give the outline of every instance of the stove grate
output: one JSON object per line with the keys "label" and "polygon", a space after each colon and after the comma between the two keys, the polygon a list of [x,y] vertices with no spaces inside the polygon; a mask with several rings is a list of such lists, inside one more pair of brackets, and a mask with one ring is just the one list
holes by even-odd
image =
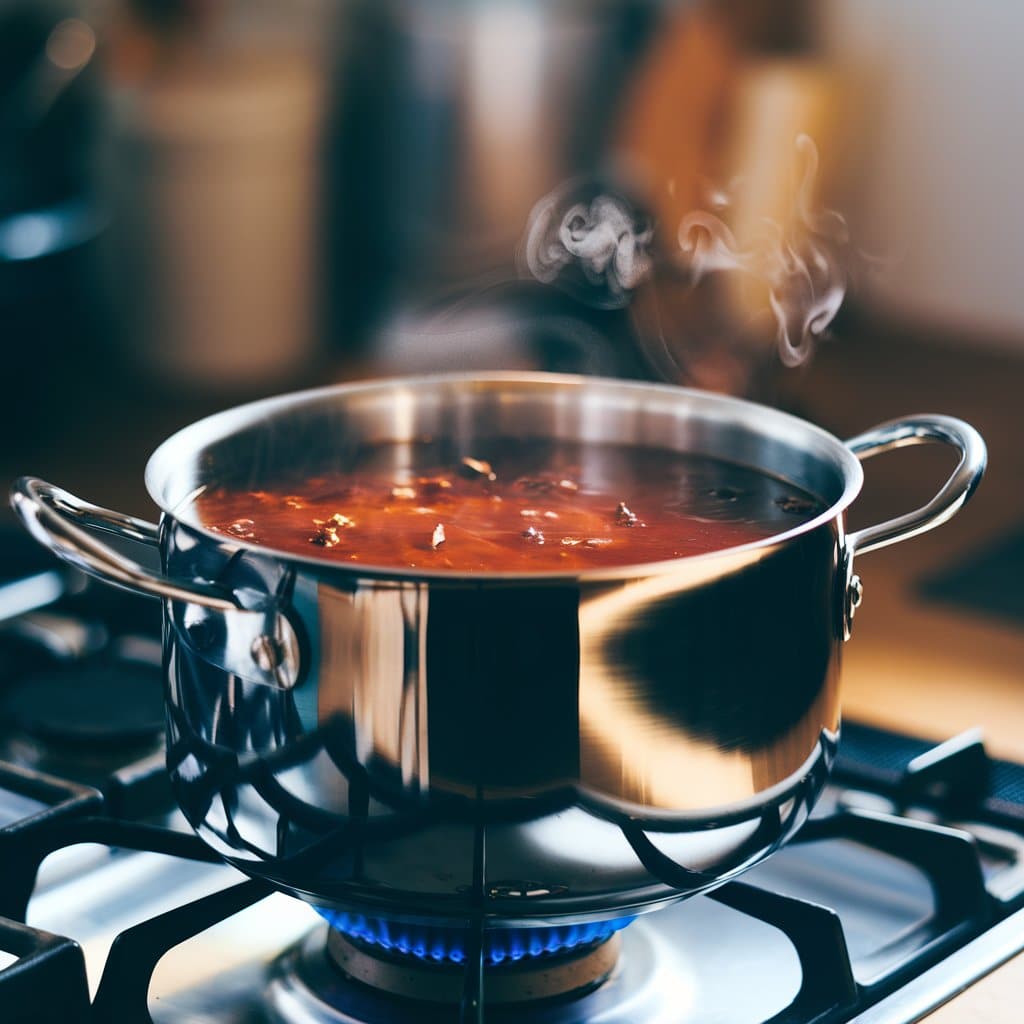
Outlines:
{"label": "stove grate", "polygon": [[[745,881],[728,883],[706,897],[777,928],[794,945],[803,982],[793,1004],[764,1024],[837,1024],[864,1010],[961,946],[1011,909],[986,893],[975,843],[965,831],[890,816],[843,809],[815,817],[794,839],[795,848],[835,840],[859,844],[914,864],[927,875],[935,894],[935,911],[919,935],[909,936],[869,984],[857,982],[839,913],[809,900],[766,888],[759,880],[771,878],[758,867]],[[0,828],[0,854],[8,873],[0,890],[0,913],[22,920],[38,866],[50,852],[84,841],[150,851],[193,860],[216,862],[217,858],[199,838],[167,828],[90,815],[100,801],[96,792],[0,768],[0,783],[37,800],[41,807],[26,819]],[[246,882],[168,911],[122,932],[112,946],[90,1013],[90,1024],[150,1021],[147,997],[153,967],[171,949],[218,922],[260,901],[272,890],[262,883]],[[65,1009],[57,1015],[33,1001],[31,1020],[82,1020],[72,1003],[82,1004],[81,955],[71,941],[33,931],[14,921],[0,921],[0,945],[21,957],[13,966],[0,971],[0,1006],[25,1006],[18,995],[26,984]],[[1017,772],[1002,773],[997,762],[982,762],[971,739],[937,748],[908,746],[902,752],[930,779],[919,799],[939,799],[943,774],[986,763],[994,769],[984,775],[990,787],[971,809],[981,818],[1019,782]],[[876,791],[895,791],[907,768],[890,765],[890,785],[875,786]],[[841,777],[849,783],[857,760],[848,753]],[[467,950],[475,951],[480,935],[472,927],[466,932]],[[463,960],[486,963],[486,946],[474,957],[468,951]],[[480,1011],[481,1000],[469,999],[465,1010]],[[960,788],[955,797],[962,801],[967,790]]]}
{"label": "stove grate", "polygon": [[0,1002],[4,1024],[88,1024],[92,1020],[85,963],[81,949],[74,941],[20,924],[0,917],[0,951],[18,958],[0,973]]}

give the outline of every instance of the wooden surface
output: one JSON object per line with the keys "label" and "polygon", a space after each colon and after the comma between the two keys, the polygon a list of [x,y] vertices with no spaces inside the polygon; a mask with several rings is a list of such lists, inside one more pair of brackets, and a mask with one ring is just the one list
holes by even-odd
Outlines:
{"label": "wooden surface", "polygon": [[1009,961],[995,971],[925,1018],[926,1024],[1019,1024],[1024,1018],[1024,953]]}

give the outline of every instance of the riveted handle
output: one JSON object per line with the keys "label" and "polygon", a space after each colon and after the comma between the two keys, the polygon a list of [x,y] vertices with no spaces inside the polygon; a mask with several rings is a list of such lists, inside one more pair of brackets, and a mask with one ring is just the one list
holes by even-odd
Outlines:
{"label": "riveted handle", "polygon": [[231,588],[203,580],[178,580],[148,569],[120,553],[90,534],[89,529],[156,546],[159,540],[158,526],[84,501],[55,486],[27,476],[16,482],[11,495],[12,506],[34,538],[62,559],[98,579],[142,595],[171,600],[170,619],[183,643],[187,643],[195,654],[221,670],[241,678],[285,688],[295,687],[301,676],[301,646],[293,622],[270,595],[247,593],[245,606]]}
{"label": "riveted handle", "polygon": [[853,557],[915,536],[942,524],[954,515],[970,497],[980,481],[986,467],[987,453],[984,441],[975,429],[965,422],[948,416],[924,414],[890,421],[847,441],[847,446],[862,460],[895,448],[928,443],[941,443],[956,448],[960,454],[958,465],[934,498],[922,507],[881,523],[851,533],[846,537],[844,582],[845,590],[842,607],[844,639],[849,639],[854,617],[863,597],[863,587],[860,578],[853,571]]}
{"label": "riveted handle", "polygon": [[863,554],[917,535],[942,524],[952,517],[971,496],[981,479],[986,466],[987,454],[985,443],[976,430],[965,422],[948,416],[926,414],[892,420],[845,442],[861,461],[895,448],[928,443],[942,443],[957,449],[960,454],[958,465],[934,498],[922,507],[879,524],[850,533],[846,541],[850,556]]}
{"label": "riveted handle", "polygon": [[154,524],[83,501],[66,491],[39,479],[24,476],[15,483],[11,495],[11,505],[33,537],[63,560],[104,581],[145,596],[182,601],[219,611],[235,611],[240,604],[230,589],[211,582],[176,580],[146,568],[112,548],[87,531],[86,527],[155,546],[158,542],[158,527]]}

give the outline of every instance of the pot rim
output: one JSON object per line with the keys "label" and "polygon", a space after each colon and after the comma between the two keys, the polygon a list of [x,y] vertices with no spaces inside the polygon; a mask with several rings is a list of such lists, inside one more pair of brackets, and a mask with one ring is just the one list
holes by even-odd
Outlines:
{"label": "pot rim", "polygon": [[[528,371],[486,371],[482,372],[451,372],[375,378],[302,390],[248,402],[199,419],[172,434],[153,451],[145,466],[144,482],[150,496],[161,512],[215,543],[292,563],[340,572],[354,578],[401,582],[489,583],[567,583],[587,581],[625,581],[679,571],[680,567],[703,565],[740,556],[759,557],[762,553],[832,522],[851,505],[863,486],[863,469],[857,456],[846,444],[823,428],[786,412],[748,400],[670,384],[603,377]],[[623,390],[639,395],[672,396],[734,412],[734,420],[750,424],[762,433],[766,424],[785,428],[786,433],[802,432],[830,452],[843,480],[843,491],[837,500],[811,519],[768,537],[710,552],[664,560],[565,572],[553,571],[475,571],[407,568],[394,566],[343,563],[326,556],[304,555],[230,538],[191,519],[179,520],[178,509],[197,495],[191,493],[174,507],[168,507],[160,489],[183,455],[194,455],[209,445],[274,414],[333,396],[461,383],[486,386],[508,384]]]}

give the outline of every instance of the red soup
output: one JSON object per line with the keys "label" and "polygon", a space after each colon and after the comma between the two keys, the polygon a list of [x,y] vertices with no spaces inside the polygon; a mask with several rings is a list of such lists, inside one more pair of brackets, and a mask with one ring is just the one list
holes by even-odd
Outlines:
{"label": "red soup", "polygon": [[817,498],[778,478],[721,460],[658,449],[616,445],[498,439],[480,442],[469,454],[435,443],[365,445],[347,454],[337,467],[314,476],[263,482],[258,490],[231,485],[205,491],[196,501],[202,524],[229,537],[291,553],[371,566],[471,572],[570,571],[650,562],[713,552],[780,533],[823,512],[825,506]]}

